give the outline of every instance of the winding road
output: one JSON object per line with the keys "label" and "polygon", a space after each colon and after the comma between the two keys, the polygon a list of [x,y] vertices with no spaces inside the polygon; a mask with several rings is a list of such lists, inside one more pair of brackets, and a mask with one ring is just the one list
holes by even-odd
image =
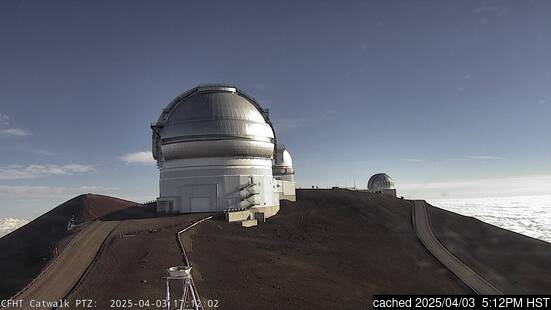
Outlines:
{"label": "winding road", "polygon": [[94,221],[87,226],[74,237],[58,257],[49,265],[22,291],[12,299],[24,300],[22,309],[30,309],[29,304],[30,300],[41,301],[55,301],[64,298],[75,286],[86,271],[88,267],[93,261],[105,240],[119,223],[118,221],[112,221],[106,222],[98,221]]}
{"label": "winding road", "polygon": [[433,256],[437,259],[447,268],[468,286],[474,290],[477,294],[486,295],[502,295],[503,293],[477,273],[466,265],[449,251],[445,247],[435,236],[431,229],[427,211],[427,203],[423,200],[413,200],[412,213],[413,211],[413,224],[420,240]]}

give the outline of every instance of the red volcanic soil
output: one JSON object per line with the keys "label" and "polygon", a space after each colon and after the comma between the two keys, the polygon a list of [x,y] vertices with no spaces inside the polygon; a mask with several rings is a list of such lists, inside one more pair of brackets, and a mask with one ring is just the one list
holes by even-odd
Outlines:
{"label": "red volcanic soil", "polygon": [[[473,293],[426,251],[418,240],[412,226],[410,205],[394,197],[337,190],[306,191],[298,191],[298,203],[282,202],[280,213],[256,227],[246,229],[235,223],[230,224],[222,220],[209,220],[184,233],[183,238],[194,268],[193,272],[203,303],[217,299],[220,309],[363,309],[368,307],[373,294],[441,293],[458,294]],[[124,220],[124,216],[115,217],[122,222],[108,240],[100,255],[72,293],[67,297],[71,301],[78,299],[94,299],[98,308],[109,308],[111,299],[160,300],[165,297],[164,275],[167,267],[183,264],[175,234],[185,226],[206,216],[202,213],[157,218]],[[179,292],[175,283],[173,294]],[[134,218],[141,218],[136,210]]]}
{"label": "red volcanic soil", "polygon": [[99,195],[93,195],[89,194],[87,195],[83,195],[81,209],[78,211],[79,217],[77,222],[84,222],[99,219],[114,213],[115,212],[125,210],[129,208],[137,205],[135,202],[124,200],[117,198],[107,196]]}
{"label": "red volcanic soil", "polygon": [[[191,214],[157,217],[155,209],[129,209],[108,218],[119,220],[119,225],[107,240],[99,255],[73,291],[66,297],[73,306],[76,299],[90,299],[95,301],[98,309],[109,309],[112,305],[110,300],[124,300],[133,299],[137,304],[138,300],[149,300],[153,303],[148,307],[144,305],[141,309],[160,309],[155,306],[155,301],[161,302],[165,297],[165,283],[166,269],[171,266],[182,265],[183,261],[176,235],[183,228],[209,215],[207,214]],[[128,303],[124,308],[140,309],[138,306],[131,308]]]}
{"label": "red volcanic soil", "polygon": [[419,241],[412,225],[410,205],[406,201],[390,196],[340,190],[297,190],[297,203],[282,202],[281,210],[277,215],[256,227],[245,229],[238,225],[215,221],[208,221],[198,226],[192,235],[188,246],[195,273],[196,283],[203,301],[216,300],[222,309],[362,309],[371,308],[372,294],[469,294],[474,293],[431,256]]}
{"label": "red volcanic soil", "polygon": [[[210,300],[223,309],[370,309],[373,294],[473,294],[472,290],[464,285],[429,253],[419,241],[412,224],[411,207],[407,201],[384,195],[338,190],[297,190],[297,202],[282,201],[281,210],[277,215],[253,228],[243,228],[238,224],[228,223],[221,219],[207,221],[184,233],[183,239],[193,266],[193,274],[204,305]],[[154,208],[128,208],[100,217],[104,221],[121,221],[106,240],[99,254],[67,298],[74,305],[75,299],[93,299],[98,309],[107,309],[112,305],[110,300],[148,300],[153,303],[165,298],[165,284],[166,268],[183,263],[176,236],[176,232],[208,214],[191,214],[159,217]],[[549,266],[544,266],[543,256],[549,257],[550,245],[513,233],[505,232],[495,227],[431,207],[431,219],[441,241],[455,254],[491,280],[500,277],[499,288],[539,285],[548,293]],[[522,270],[513,270],[518,276],[508,276],[506,267],[521,264]],[[25,265],[21,264],[13,266],[12,276],[19,274]],[[132,309],[157,308],[153,305],[141,307],[136,304]],[[178,292],[177,285],[173,285],[174,293]],[[470,249],[478,243],[481,248]],[[518,263],[517,257],[527,261]],[[524,292],[519,288],[510,292]],[[509,250],[504,242],[512,245]],[[497,238],[503,242],[492,242]]]}
{"label": "red volcanic soil", "polygon": [[59,251],[61,251],[73,234],[79,231],[79,227],[72,231],[67,231],[67,226],[70,220],[74,216],[76,224],[86,225],[87,222],[100,218],[110,213],[126,209],[136,205],[136,203],[111,197],[90,194],[86,194],[74,198],[62,204],[20,228],[1,238],[0,239],[0,273],[2,280],[0,284],[0,299],[8,298],[20,290],[32,280]]}
{"label": "red volcanic soil", "polygon": [[429,217],[434,234],[452,253],[506,294],[548,294],[551,290],[551,244],[546,242],[516,233],[485,223],[474,218],[460,215],[431,206],[429,210]]}

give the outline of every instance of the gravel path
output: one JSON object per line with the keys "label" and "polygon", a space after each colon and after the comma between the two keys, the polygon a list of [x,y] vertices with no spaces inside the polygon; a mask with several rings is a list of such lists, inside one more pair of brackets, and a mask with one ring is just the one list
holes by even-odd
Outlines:
{"label": "gravel path", "polygon": [[28,302],[32,299],[40,301],[54,301],[65,297],[77,283],[95,257],[103,242],[111,232],[119,223],[118,221],[103,222],[99,221],[94,221],[73,238],[62,253],[16,298],[24,300],[23,305],[23,309],[31,309]]}
{"label": "gravel path", "polygon": [[415,200],[413,203],[413,222],[418,236],[424,245],[429,251],[435,257],[453,273],[467,285],[479,294],[486,295],[502,295],[502,293],[484,278],[466,265],[443,246],[434,235],[431,229],[427,213],[427,205],[425,201],[421,200]]}

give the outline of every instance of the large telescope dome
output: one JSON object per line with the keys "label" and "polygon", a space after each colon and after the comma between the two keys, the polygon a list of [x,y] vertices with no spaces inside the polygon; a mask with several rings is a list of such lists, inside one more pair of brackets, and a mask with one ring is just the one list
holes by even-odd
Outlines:
{"label": "large telescope dome", "polygon": [[267,112],[256,101],[233,86],[216,84],[198,86],[178,96],[163,109],[157,122],[151,126],[153,132],[152,151],[159,167],[159,197],[157,201],[157,212],[179,213],[198,212],[245,212],[236,214],[237,219],[244,221],[256,219],[256,213],[261,213],[266,218],[278,213],[280,192],[294,197],[294,183],[277,180],[273,177],[273,163],[276,140],[274,131]]}
{"label": "large telescope dome", "polygon": [[266,111],[262,109],[256,101],[234,87],[225,85],[203,85],[190,90],[175,98],[162,112],[157,123],[153,125],[153,156],[159,162],[167,160],[208,157],[232,157],[239,156],[263,158],[273,158],[275,137],[273,128]]}
{"label": "large telescope dome", "polygon": [[395,186],[393,181],[392,178],[385,173],[379,173],[374,175],[369,179],[368,184],[368,189],[374,191],[378,191],[391,189],[395,189]]}

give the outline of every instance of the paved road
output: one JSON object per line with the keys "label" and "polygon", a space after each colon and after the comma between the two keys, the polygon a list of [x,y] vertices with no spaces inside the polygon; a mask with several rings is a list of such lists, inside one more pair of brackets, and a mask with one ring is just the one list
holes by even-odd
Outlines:
{"label": "paved road", "polygon": [[92,262],[103,242],[109,235],[114,228],[118,225],[118,221],[103,222],[99,221],[94,221],[74,237],[54,262],[49,265],[32,283],[24,292],[15,298],[24,300],[22,309],[29,309],[29,303],[31,299],[39,301],[55,301],[64,298],[77,283],[85,272],[87,268]]}
{"label": "paved road", "polygon": [[445,248],[433,234],[430,225],[427,212],[427,205],[425,201],[421,200],[413,200],[413,223],[418,236],[424,245],[431,253],[435,257],[467,285],[473,289],[476,293],[484,295],[502,295],[503,293],[470,268]]}

